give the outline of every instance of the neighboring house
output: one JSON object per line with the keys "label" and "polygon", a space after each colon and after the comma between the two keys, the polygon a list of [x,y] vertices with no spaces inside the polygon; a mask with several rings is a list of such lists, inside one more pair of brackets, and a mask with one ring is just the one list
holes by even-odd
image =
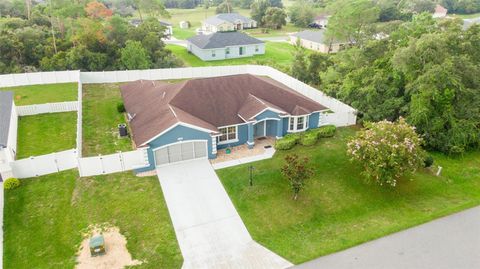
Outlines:
{"label": "neighboring house", "polygon": [[187,50],[195,55],[204,61],[219,60],[234,58],[248,57],[265,53],[265,46],[264,42],[241,32],[217,32],[207,35],[198,35],[187,39]]}
{"label": "neighboring house", "polygon": [[163,82],[142,80],[133,82],[120,86],[126,110],[130,119],[129,124],[132,130],[132,137],[137,148],[147,147],[150,167],[137,170],[137,172],[144,172],[169,163],[198,158],[216,159],[217,150],[246,144],[250,148],[255,147],[255,138],[268,137],[281,138],[288,133],[302,132],[323,125],[328,108],[298,93],[279,82],[270,78],[246,74],[236,75],[193,79],[173,84]]}
{"label": "neighboring house", "polygon": [[350,43],[346,42],[342,42],[337,40],[329,39],[325,37],[325,30],[306,30],[290,35],[290,42],[295,46],[299,40],[301,46],[305,48],[313,50],[324,53],[335,53],[345,48]]}
{"label": "neighboring house", "polygon": [[[168,23],[169,22],[161,21],[159,19],[159,23],[167,29],[164,32],[164,34],[168,37],[172,36],[173,34],[173,29],[172,24]],[[129,22],[132,26],[137,27],[142,24],[142,21],[139,19],[131,19]]]}
{"label": "neighboring house", "polygon": [[190,26],[189,22],[185,21],[180,21],[179,24],[180,29],[188,29]]}
{"label": "neighboring house", "polygon": [[463,30],[467,30],[470,27],[476,24],[480,24],[480,17],[476,17],[478,18],[466,19],[464,19],[463,22]]}
{"label": "neighboring house", "polygon": [[13,176],[11,168],[9,163],[15,160],[16,151],[17,131],[18,119],[15,105],[13,99],[13,92],[7,91],[0,91],[0,180],[4,180]]}
{"label": "neighboring house", "polygon": [[328,24],[328,21],[331,16],[326,14],[321,14],[317,16],[316,16],[313,23],[319,27],[320,28],[326,28]]}
{"label": "neighboring house", "polygon": [[434,17],[432,18],[445,18],[447,16],[448,10],[442,6],[438,4],[437,4],[435,8],[434,12],[432,16]]}
{"label": "neighboring house", "polygon": [[254,20],[245,17],[237,13],[222,13],[208,18],[203,22],[202,27],[202,31],[205,33],[212,33],[226,31],[231,31],[255,28],[257,27],[257,22]]}

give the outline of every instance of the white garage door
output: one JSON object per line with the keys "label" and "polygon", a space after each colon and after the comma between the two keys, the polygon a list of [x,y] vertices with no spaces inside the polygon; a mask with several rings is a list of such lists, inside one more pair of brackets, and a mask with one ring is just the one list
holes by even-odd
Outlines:
{"label": "white garage door", "polygon": [[206,141],[192,141],[190,142],[185,142],[172,145],[161,148],[155,151],[155,156],[156,166],[177,162],[182,161],[200,158],[207,158],[207,146]]}

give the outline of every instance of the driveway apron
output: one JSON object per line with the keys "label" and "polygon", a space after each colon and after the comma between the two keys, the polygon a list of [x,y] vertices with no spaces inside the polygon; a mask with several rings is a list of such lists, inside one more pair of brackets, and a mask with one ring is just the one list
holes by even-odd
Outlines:
{"label": "driveway apron", "polygon": [[215,172],[208,160],[202,159],[168,165],[157,168],[157,172],[184,260],[183,268],[286,268],[293,265],[289,262],[255,242],[251,237],[233,205]]}

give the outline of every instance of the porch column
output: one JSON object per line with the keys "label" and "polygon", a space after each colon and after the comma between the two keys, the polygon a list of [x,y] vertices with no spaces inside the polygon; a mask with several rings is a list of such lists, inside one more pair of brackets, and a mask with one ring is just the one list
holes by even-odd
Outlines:
{"label": "porch column", "polygon": [[278,120],[277,123],[277,127],[276,138],[279,139],[283,137],[283,118],[280,118],[279,122]]}
{"label": "porch column", "polygon": [[249,122],[248,125],[248,139],[247,144],[249,149],[252,149],[254,146],[254,132],[253,123]]}

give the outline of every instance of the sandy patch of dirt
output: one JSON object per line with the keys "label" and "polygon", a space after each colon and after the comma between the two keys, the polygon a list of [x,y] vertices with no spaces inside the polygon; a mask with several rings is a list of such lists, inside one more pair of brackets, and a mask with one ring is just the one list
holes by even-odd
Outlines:
{"label": "sandy patch of dirt", "polygon": [[[77,262],[76,269],[121,269],[127,266],[132,266],[141,264],[143,262],[136,260],[132,260],[131,255],[126,247],[127,242],[124,236],[120,234],[118,227],[111,227],[102,229],[96,228],[91,232],[87,234],[81,245],[81,247],[77,257]],[[91,237],[99,234],[103,234],[105,240],[106,254],[101,256],[91,257],[89,246],[89,241]]]}

